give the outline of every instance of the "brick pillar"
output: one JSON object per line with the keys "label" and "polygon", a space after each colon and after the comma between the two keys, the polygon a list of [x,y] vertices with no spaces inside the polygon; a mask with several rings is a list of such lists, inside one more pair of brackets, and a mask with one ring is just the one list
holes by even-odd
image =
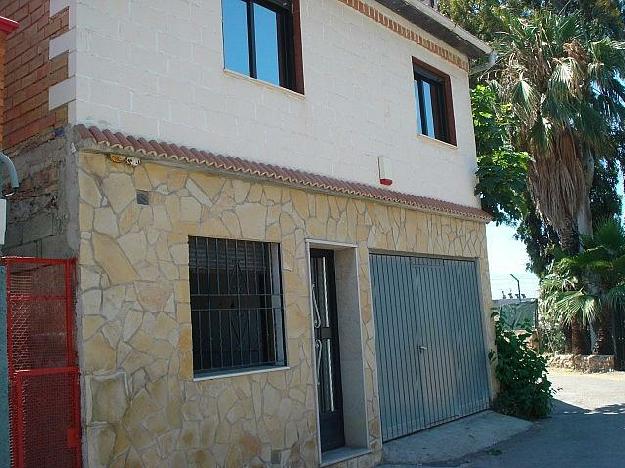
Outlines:
{"label": "brick pillar", "polygon": [[19,24],[16,22],[4,17],[0,16],[0,150],[3,146],[3,127],[5,120],[4,104],[5,100],[5,51],[6,39],[9,34],[18,28]]}
{"label": "brick pillar", "polygon": [[[5,333],[1,333],[0,342],[0,460],[10,460],[9,426],[8,387],[8,369]],[[7,35],[18,27],[18,23],[12,21],[0,16],[0,151],[3,147],[3,123],[5,119],[4,110],[4,102],[5,90],[4,86],[5,76],[5,45]],[[0,314],[2,317],[0,320],[0,330],[6,330],[5,273],[5,268],[0,266]],[[4,168],[0,168],[5,175]]]}

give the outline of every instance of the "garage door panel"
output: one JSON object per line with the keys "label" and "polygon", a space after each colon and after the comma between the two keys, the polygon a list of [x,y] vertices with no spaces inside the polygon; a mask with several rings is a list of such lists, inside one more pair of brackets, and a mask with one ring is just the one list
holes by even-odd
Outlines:
{"label": "garage door panel", "polygon": [[476,374],[474,367],[475,364],[472,358],[472,344],[469,338],[473,332],[470,323],[474,318],[465,319],[461,318],[466,314],[466,307],[464,307],[464,302],[460,297],[462,291],[466,290],[467,286],[464,281],[464,274],[462,271],[453,270],[449,271],[451,294],[454,304],[453,308],[454,316],[450,323],[454,328],[456,338],[455,343],[455,349],[457,357],[456,371],[458,376],[458,393],[460,397],[459,408],[459,414],[466,414],[471,412],[471,406],[468,402],[476,400],[476,385],[479,379],[479,374]]}
{"label": "garage door panel", "polygon": [[454,356],[449,351],[449,342],[448,329],[437,325],[447,320],[447,308],[446,293],[444,289],[444,266],[439,259],[438,263],[429,262],[428,264],[414,266],[413,274],[420,278],[421,287],[420,296],[423,300],[423,312],[419,315],[413,310],[408,312],[420,319],[422,329],[427,330],[428,339],[421,353],[421,358],[424,362],[423,371],[423,376],[429,380],[427,385],[431,386],[429,402],[435,410],[433,416],[425,422],[427,427],[450,420],[456,416],[455,393],[455,372],[451,371],[454,366]]}
{"label": "garage door panel", "polygon": [[476,410],[480,410],[488,407],[490,402],[489,380],[487,368],[487,350],[484,341],[484,335],[481,291],[476,268],[469,269],[470,265],[464,265],[465,271],[465,277],[468,283],[467,289],[472,300],[470,309],[467,314],[472,316],[468,323],[470,334],[466,339],[472,343],[471,351],[473,358],[471,362],[473,365],[473,373],[476,379],[475,386],[475,397],[472,402],[475,406]]}
{"label": "garage door panel", "polygon": [[390,331],[380,336],[379,351],[394,365],[384,366],[379,369],[378,385],[380,397],[380,410],[386,422],[385,430],[389,437],[396,437],[408,431],[415,431],[423,428],[421,395],[412,391],[417,384],[420,374],[417,361],[411,353],[415,338],[413,330],[417,325],[402,313],[405,296],[402,291],[413,288],[408,274],[410,265],[405,262],[391,262],[383,257],[378,263],[372,264],[372,275],[374,287],[374,309],[381,310],[380,319],[375,325],[380,331],[385,330]]}
{"label": "garage door panel", "polygon": [[488,379],[482,329],[481,306],[476,266],[474,262],[386,255],[371,255],[373,302],[376,331],[376,345],[383,440],[389,440],[487,408],[489,403]]}

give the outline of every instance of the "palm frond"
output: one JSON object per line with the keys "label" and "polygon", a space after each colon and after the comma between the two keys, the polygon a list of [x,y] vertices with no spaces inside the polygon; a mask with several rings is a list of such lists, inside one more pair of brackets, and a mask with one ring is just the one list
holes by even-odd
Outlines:
{"label": "palm frond", "polygon": [[536,111],[537,95],[536,91],[530,82],[526,80],[523,76],[520,76],[517,82],[512,84],[510,91],[510,100],[521,118],[532,118]]}
{"label": "palm frond", "polygon": [[625,229],[623,225],[619,220],[613,219],[608,219],[599,225],[595,230],[593,237],[593,242],[606,248],[613,252],[617,252],[625,250]]}
{"label": "palm frond", "polygon": [[625,283],[619,283],[619,284],[610,289],[606,294],[604,298],[605,304],[612,310],[621,309],[625,307]]}
{"label": "palm frond", "polygon": [[596,320],[600,307],[598,307],[598,301],[596,297],[585,293],[583,290],[562,293],[560,297],[553,306],[560,311],[562,318],[565,323],[570,324],[575,318],[579,319],[586,324],[590,324]]}

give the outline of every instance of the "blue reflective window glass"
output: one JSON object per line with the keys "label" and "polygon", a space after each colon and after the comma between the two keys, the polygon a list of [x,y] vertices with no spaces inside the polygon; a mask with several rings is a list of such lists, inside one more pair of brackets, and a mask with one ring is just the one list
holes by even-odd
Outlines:
{"label": "blue reflective window glass", "polygon": [[258,0],[222,0],[223,20],[224,62],[225,68],[277,85],[293,89],[297,86],[294,67],[295,47],[293,40],[293,13],[290,1]]}
{"label": "blue reflective window glass", "polygon": [[414,84],[416,107],[417,132],[442,141],[451,142],[455,143],[454,136],[450,137],[450,130],[453,135],[453,115],[448,115],[447,100],[451,98],[446,90],[445,77],[437,75],[430,71],[424,70],[419,67],[415,66],[414,73]]}
{"label": "blue reflective window glass", "polygon": [[430,137],[435,138],[434,119],[434,111],[432,103],[432,87],[429,82],[424,81],[422,82],[423,92],[423,111],[425,119],[425,131],[421,133],[423,133]]}
{"label": "blue reflective window glass", "polygon": [[422,124],[421,119],[421,110],[420,97],[421,93],[420,88],[420,83],[417,79],[414,82],[414,87],[416,102],[416,109],[417,129],[418,133],[422,134],[423,132]]}
{"label": "blue reflective window glass", "polygon": [[257,78],[280,86],[280,68],[278,34],[278,13],[262,6],[258,4],[254,4],[254,20],[256,55],[256,72]]}
{"label": "blue reflective window glass", "polygon": [[224,65],[226,69],[236,71],[249,76],[250,72],[247,3],[245,0],[222,0],[223,20]]}

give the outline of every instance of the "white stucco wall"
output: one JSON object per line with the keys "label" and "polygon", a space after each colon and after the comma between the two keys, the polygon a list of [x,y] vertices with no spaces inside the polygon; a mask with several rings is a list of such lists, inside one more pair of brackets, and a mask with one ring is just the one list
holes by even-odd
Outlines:
{"label": "white stucco wall", "polygon": [[[305,96],[223,71],[221,0],[73,0],[76,29],[75,75],[76,99],[69,107],[72,123],[88,123],[134,135],[182,144],[234,156],[263,161],[378,185],[377,156],[390,158],[395,182],[392,189],[479,207],[474,194],[475,149],[466,72],[335,0],[301,0],[301,11]],[[452,80],[458,148],[417,135],[411,59],[413,55],[450,75]],[[374,6],[401,20],[373,1]]]}

